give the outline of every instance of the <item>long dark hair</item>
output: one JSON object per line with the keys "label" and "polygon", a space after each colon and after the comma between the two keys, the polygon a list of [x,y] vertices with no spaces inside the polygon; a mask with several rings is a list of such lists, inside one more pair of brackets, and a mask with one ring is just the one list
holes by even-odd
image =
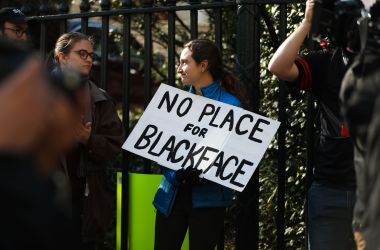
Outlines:
{"label": "long dark hair", "polygon": [[239,99],[242,105],[242,107],[248,109],[249,107],[249,102],[246,96],[246,92],[244,87],[232,73],[225,69],[222,61],[222,57],[219,49],[214,42],[207,39],[195,39],[186,44],[184,47],[189,49],[192,53],[192,57],[195,61],[198,64],[205,60],[209,61],[208,62],[208,69],[214,81],[219,80],[222,88]]}

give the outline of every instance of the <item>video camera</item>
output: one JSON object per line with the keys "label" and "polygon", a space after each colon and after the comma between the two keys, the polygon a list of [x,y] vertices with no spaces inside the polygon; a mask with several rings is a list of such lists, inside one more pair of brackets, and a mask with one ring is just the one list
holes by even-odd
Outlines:
{"label": "video camera", "polygon": [[346,46],[355,47],[352,49],[359,49],[359,31],[357,21],[361,16],[361,13],[364,6],[360,0],[316,0],[313,11],[313,20],[311,30],[312,39],[319,42],[327,38],[333,46],[346,47]]}
{"label": "video camera", "polygon": [[362,46],[368,51],[370,51],[378,55],[379,54],[380,42],[380,1],[378,0],[371,6],[369,13],[366,13],[365,17],[362,18],[361,21],[363,23],[360,28],[361,28],[362,36],[364,36],[365,42],[365,46]]}

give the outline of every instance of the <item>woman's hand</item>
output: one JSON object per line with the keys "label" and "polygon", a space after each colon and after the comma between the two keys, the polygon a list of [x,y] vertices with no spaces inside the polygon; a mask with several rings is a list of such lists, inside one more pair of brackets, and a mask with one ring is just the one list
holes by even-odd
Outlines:
{"label": "woman's hand", "polygon": [[80,123],[79,128],[77,130],[77,141],[83,144],[87,144],[88,141],[90,137],[92,129],[92,124],[91,122],[83,123],[84,122]]}
{"label": "woman's hand", "polygon": [[313,17],[314,0],[307,0],[304,20],[303,20],[301,24],[281,45],[277,50],[273,56],[269,63],[268,68],[272,73],[281,79],[285,81],[292,82],[298,78],[299,72],[295,62],[296,57],[301,46],[304,40],[310,31]]}
{"label": "woman's hand", "polygon": [[314,4],[314,0],[307,0],[306,4],[305,15],[304,20],[302,20],[306,23],[311,25],[312,24],[313,14]]}

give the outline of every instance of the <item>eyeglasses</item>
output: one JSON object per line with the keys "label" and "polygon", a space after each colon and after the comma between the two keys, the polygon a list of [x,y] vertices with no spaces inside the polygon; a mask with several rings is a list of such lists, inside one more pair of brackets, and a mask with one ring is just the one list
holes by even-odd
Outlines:
{"label": "eyeglasses", "polygon": [[28,33],[27,29],[20,29],[14,28],[4,27],[4,29],[13,31],[19,39],[20,38],[25,34],[26,35],[28,35],[27,31]]}
{"label": "eyeglasses", "polygon": [[83,49],[76,51],[72,51],[76,53],[80,56],[81,59],[86,60],[87,60],[88,57],[90,57],[93,62],[97,57],[97,55],[96,54],[92,52],[90,53],[87,51]]}

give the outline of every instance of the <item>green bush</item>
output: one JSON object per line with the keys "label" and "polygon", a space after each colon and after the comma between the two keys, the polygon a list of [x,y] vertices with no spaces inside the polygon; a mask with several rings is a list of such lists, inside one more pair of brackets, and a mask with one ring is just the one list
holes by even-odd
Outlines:
{"label": "green bush", "polygon": [[[306,193],[306,132],[305,128],[306,116],[306,94],[297,92],[288,97],[286,104],[286,120],[285,124],[286,128],[285,147],[286,154],[285,205],[285,239],[286,249],[305,249],[305,235],[304,208]],[[260,192],[259,205],[260,209],[259,236],[259,249],[274,249],[276,242],[276,235],[277,191],[278,144],[277,136],[260,164]],[[279,89],[279,81],[267,69],[267,65],[275,50],[272,43],[267,29],[264,29],[261,39],[261,97],[262,95],[260,111],[265,115],[274,118],[278,117]],[[302,20],[304,6],[300,4],[287,5],[287,30],[289,35]],[[279,5],[267,5],[266,8],[276,25],[276,31],[278,35],[279,17]]]}

